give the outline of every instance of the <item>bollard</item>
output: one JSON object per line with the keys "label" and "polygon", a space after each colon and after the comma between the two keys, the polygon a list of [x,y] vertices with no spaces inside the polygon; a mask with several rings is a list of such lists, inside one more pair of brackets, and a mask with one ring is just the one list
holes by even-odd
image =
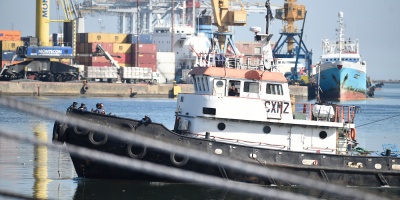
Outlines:
{"label": "bollard", "polygon": [[390,149],[386,149],[386,154],[384,155],[389,156],[390,156],[391,152],[391,150]]}
{"label": "bollard", "polygon": [[206,132],[205,139],[209,139],[210,137],[210,133],[208,132]]}

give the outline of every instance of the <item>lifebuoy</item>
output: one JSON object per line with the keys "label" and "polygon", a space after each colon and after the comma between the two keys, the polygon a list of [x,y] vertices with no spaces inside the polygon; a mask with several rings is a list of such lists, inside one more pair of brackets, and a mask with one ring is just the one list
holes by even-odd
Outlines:
{"label": "lifebuoy", "polygon": [[147,150],[146,146],[139,145],[133,144],[128,144],[126,148],[126,151],[128,155],[132,158],[136,158],[139,159],[143,158],[146,154]]}
{"label": "lifebuoy", "polygon": [[[98,146],[103,145],[107,142],[108,138],[108,134],[102,133],[98,133],[91,131],[90,131],[88,136],[89,140],[93,145]],[[94,137],[95,134],[104,136],[104,139],[103,137],[100,141],[96,141]]]}
{"label": "lifebuoy", "polygon": [[171,162],[176,166],[181,167],[179,166],[183,166],[188,163],[189,158],[188,156],[184,156],[183,154],[182,158],[183,156],[182,160],[178,161],[177,162],[175,155],[176,157],[176,153],[171,153],[170,158]]}
{"label": "lifebuoy", "polygon": [[89,133],[89,129],[76,126],[75,126],[72,128],[74,133],[78,135],[82,135],[81,136],[85,135]]}
{"label": "lifebuoy", "polygon": [[352,140],[355,140],[356,138],[356,129],[355,128],[351,128],[350,131],[350,136]]}

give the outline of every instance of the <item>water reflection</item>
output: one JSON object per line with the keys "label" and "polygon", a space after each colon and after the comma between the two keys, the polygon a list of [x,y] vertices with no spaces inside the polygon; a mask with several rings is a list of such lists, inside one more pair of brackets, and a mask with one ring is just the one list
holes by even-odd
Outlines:
{"label": "water reflection", "polygon": [[[35,145],[34,148],[34,169],[33,173],[35,181],[34,180],[33,193],[33,197],[36,199],[48,199],[48,184],[50,181],[48,178],[48,169],[47,165],[48,161],[48,152],[47,148],[48,147]],[[48,136],[47,132],[46,127],[43,123],[38,123],[40,124],[35,124],[33,129],[34,133],[34,134],[39,140],[43,142],[47,142],[48,140]]]}
{"label": "water reflection", "polygon": [[[229,190],[206,186],[198,184],[176,183],[164,183],[144,182],[126,181],[110,180],[76,179],[77,187],[73,199],[122,199],[176,199],[185,200],[232,199],[266,199],[264,198],[242,194]],[[350,197],[344,197],[338,192],[337,194],[333,194],[314,189],[298,186],[289,186],[285,187],[267,187],[270,189],[295,193],[322,199],[337,200],[354,200]],[[364,188],[353,188],[356,190],[361,190],[369,193],[374,194],[391,199],[397,199],[400,195],[400,188]],[[276,198],[268,198],[272,200]]]}

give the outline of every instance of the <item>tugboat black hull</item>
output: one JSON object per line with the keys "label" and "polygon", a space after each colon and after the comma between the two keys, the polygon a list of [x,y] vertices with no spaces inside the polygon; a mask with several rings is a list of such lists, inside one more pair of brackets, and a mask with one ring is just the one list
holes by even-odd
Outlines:
{"label": "tugboat black hull", "polygon": [[[217,148],[221,152],[220,156],[229,157],[233,159],[284,171],[313,179],[346,186],[367,186],[371,187],[388,186],[400,187],[400,171],[397,167],[400,162],[400,158],[381,156],[355,156],[324,154],[265,149],[228,143],[224,143],[206,139],[187,137],[169,130],[160,124],[154,123],[134,129],[133,127],[139,121],[129,119],[74,110],[69,114],[100,124],[106,123],[115,127],[120,127],[130,130],[133,138],[136,134],[146,134],[153,138],[164,141],[196,149],[205,152],[214,153]],[[109,136],[100,134],[87,129],[81,129],[71,125],[61,125],[56,122],[53,135],[53,140],[59,140],[71,144],[134,159],[138,159],[149,162],[219,177],[231,180],[266,185],[291,185],[291,183],[270,178],[263,177],[253,174],[249,174],[196,160],[192,158],[139,145],[133,145]],[[76,172],[79,177],[95,179],[112,179],[160,182],[175,182],[180,181],[156,175],[124,168],[104,163],[88,158],[83,158],[71,155]],[[252,155],[257,154],[255,159]]]}

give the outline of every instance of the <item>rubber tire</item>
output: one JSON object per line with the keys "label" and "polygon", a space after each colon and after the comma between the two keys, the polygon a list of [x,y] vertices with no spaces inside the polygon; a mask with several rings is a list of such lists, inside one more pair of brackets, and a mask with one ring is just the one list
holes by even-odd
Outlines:
{"label": "rubber tire", "polygon": [[183,166],[188,163],[189,158],[188,156],[184,156],[183,160],[181,161],[176,161],[175,157],[176,155],[176,153],[171,153],[170,155],[170,159],[173,164],[174,165],[179,167]]}
{"label": "rubber tire", "polygon": [[[86,128],[81,128],[77,126],[74,126],[72,129],[75,134],[78,135],[83,136],[88,134],[90,130]],[[84,130],[79,130],[79,129],[83,129]]]}
{"label": "rubber tire", "polygon": [[[94,139],[94,135],[96,134],[100,134],[92,131],[90,131],[88,135],[88,140],[89,138],[90,143],[96,146],[100,146],[105,144],[107,142],[108,138],[108,134],[104,134],[104,139],[100,141],[95,141]],[[103,134],[102,132],[101,134]]]}
{"label": "rubber tire", "polygon": [[57,121],[55,121],[53,128],[52,143],[55,144],[59,137],[58,131],[60,123]]}
{"label": "rubber tire", "polygon": [[141,159],[146,155],[147,151],[147,147],[145,146],[143,146],[143,150],[138,154],[134,154],[132,151],[132,147],[135,145],[135,147],[140,145],[133,144],[127,144],[126,147],[126,153],[127,153],[129,157],[137,159]]}
{"label": "rubber tire", "polygon": [[134,131],[134,126],[128,122],[123,122],[125,123],[121,123],[120,126],[121,129],[124,130],[132,132]]}

